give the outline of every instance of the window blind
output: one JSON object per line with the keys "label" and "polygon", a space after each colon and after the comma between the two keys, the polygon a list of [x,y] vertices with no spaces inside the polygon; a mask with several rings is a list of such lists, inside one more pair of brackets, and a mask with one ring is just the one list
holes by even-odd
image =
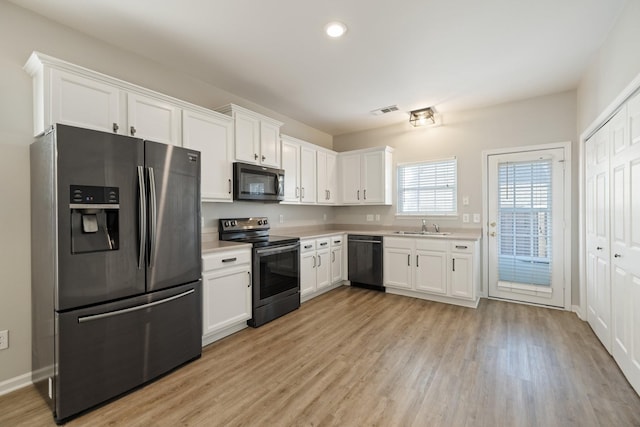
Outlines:
{"label": "window blind", "polygon": [[447,159],[413,164],[401,165],[397,167],[398,198],[397,213],[408,215],[457,215],[457,159]]}
{"label": "window blind", "polygon": [[498,165],[498,229],[499,233],[498,244],[498,264],[500,281],[549,286],[551,279],[551,238],[552,184],[551,180],[552,166],[551,160],[541,160],[536,162],[504,163]]}

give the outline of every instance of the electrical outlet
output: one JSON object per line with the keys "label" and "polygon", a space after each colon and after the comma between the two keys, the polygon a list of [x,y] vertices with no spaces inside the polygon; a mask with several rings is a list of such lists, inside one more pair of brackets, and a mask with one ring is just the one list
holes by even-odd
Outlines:
{"label": "electrical outlet", "polygon": [[366,221],[373,221],[374,219],[374,215],[372,214],[367,214],[366,217]]}
{"label": "electrical outlet", "polygon": [[279,216],[279,222],[280,224],[284,223],[284,216],[285,215],[281,214]]}
{"label": "electrical outlet", "polygon": [[481,219],[480,214],[478,213],[474,213],[473,216],[473,222],[476,223],[480,223]]}
{"label": "electrical outlet", "polygon": [[7,349],[9,346],[9,339],[8,330],[3,330],[1,331],[0,332],[0,350]]}
{"label": "electrical outlet", "polygon": [[380,218],[380,214],[376,214],[375,217],[375,221],[379,222],[381,217]]}
{"label": "electrical outlet", "polygon": [[323,221],[326,221],[327,219],[327,214],[325,213],[323,213]]}
{"label": "electrical outlet", "polygon": [[469,215],[470,214],[466,213],[464,215],[463,213],[462,219],[463,223],[469,223]]}

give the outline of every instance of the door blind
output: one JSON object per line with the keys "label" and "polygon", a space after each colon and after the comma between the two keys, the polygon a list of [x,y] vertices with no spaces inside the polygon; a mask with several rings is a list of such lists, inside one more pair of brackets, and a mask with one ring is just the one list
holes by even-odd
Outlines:
{"label": "door blind", "polygon": [[552,184],[551,180],[552,166],[551,159],[531,162],[502,163],[498,165],[498,265],[499,281],[547,286],[551,286],[551,272]]}

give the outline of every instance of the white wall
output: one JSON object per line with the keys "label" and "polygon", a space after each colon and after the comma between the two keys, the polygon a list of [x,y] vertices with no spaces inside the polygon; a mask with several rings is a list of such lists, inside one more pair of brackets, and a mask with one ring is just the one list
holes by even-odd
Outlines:
{"label": "white wall", "polygon": [[[31,364],[30,331],[31,308],[30,304],[29,145],[32,141],[32,92],[31,79],[22,68],[33,49],[62,59],[205,107],[213,108],[232,102],[265,114],[284,122],[282,132],[328,148],[332,148],[332,136],[187,76],[176,73],[151,61],[86,36],[4,1],[0,1],[0,103],[0,195],[2,208],[0,212],[0,330],[10,329],[10,349],[0,351],[0,392],[4,382],[29,372]],[[322,212],[331,217],[331,211],[328,207],[315,212],[310,208],[242,203],[237,205],[204,204],[205,224],[214,224],[219,216],[247,216],[267,213],[275,225],[280,213],[285,217],[285,226],[291,226],[324,223]]]}
{"label": "white wall", "polygon": [[577,128],[579,133],[583,132],[616,97],[640,72],[640,56],[639,52],[640,38],[640,1],[631,0],[627,4],[620,17],[618,22],[607,37],[602,46],[593,59],[580,82],[577,92],[578,106]]}
{"label": "white wall", "polygon": [[[459,217],[455,219],[430,218],[430,222],[435,222],[444,227],[460,228],[471,227],[479,228],[479,224],[462,224],[462,213],[482,213],[482,188],[481,184],[482,150],[572,141],[576,148],[576,97],[575,90],[536,98],[479,109],[443,115],[443,125],[435,128],[413,128],[408,122],[373,130],[338,136],[334,137],[334,150],[343,151],[367,147],[387,145],[395,148],[394,164],[455,156],[458,160],[458,195]],[[394,206],[380,207],[337,207],[334,221],[339,224],[357,224],[366,223],[366,214],[380,214],[382,225],[411,226],[420,227],[420,219],[395,218],[395,199]],[[577,219],[577,186],[574,185],[572,209],[573,217]],[[573,277],[577,278],[577,244],[573,243],[574,269]],[[573,279],[573,301],[579,301],[577,279]],[[469,196],[470,202],[469,206],[462,206],[462,196]],[[578,169],[575,163],[573,170],[575,183]],[[572,224],[576,233],[578,224]]]}

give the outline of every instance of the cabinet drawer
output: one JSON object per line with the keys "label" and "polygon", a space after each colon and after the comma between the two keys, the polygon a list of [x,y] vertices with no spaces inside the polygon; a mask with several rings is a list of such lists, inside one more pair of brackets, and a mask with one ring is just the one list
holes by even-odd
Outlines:
{"label": "cabinet drawer", "polygon": [[344,235],[340,235],[338,236],[334,236],[330,237],[330,246],[333,247],[342,246],[344,242]]}
{"label": "cabinet drawer", "polygon": [[330,245],[330,238],[323,238],[321,239],[317,239],[316,242],[316,249],[319,250],[324,249],[328,249]]}
{"label": "cabinet drawer", "polygon": [[452,252],[473,253],[475,242],[467,241],[451,241],[450,244],[450,249]]}
{"label": "cabinet drawer", "polygon": [[409,238],[404,238],[384,237],[383,243],[385,248],[389,247],[400,248],[405,248],[412,249],[414,246],[414,241],[417,239]]}
{"label": "cabinet drawer", "polygon": [[315,251],[316,247],[316,241],[314,240],[307,240],[305,241],[301,241],[300,243],[300,247],[301,253],[303,253],[311,251]]}
{"label": "cabinet drawer", "polygon": [[228,251],[204,255],[202,258],[203,262],[203,272],[244,264],[249,264],[251,261],[251,250],[244,250],[242,251]]}

